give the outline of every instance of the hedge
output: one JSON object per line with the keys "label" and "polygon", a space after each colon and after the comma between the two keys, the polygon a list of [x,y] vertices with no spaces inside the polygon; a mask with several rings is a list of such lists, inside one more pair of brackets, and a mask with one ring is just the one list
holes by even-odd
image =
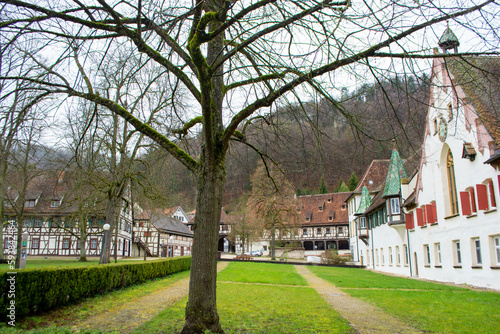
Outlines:
{"label": "hedge", "polygon": [[141,261],[137,263],[111,264],[85,267],[69,268],[51,268],[25,269],[10,271],[0,271],[0,306],[2,310],[0,314],[0,321],[8,321],[13,320],[11,314],[19,319],[29,314],[43,312],[80,301],[85,298],[135,284],[141,283],[148,280],[191,269],[191,257],[178,257],[163,260],[149,261]]}

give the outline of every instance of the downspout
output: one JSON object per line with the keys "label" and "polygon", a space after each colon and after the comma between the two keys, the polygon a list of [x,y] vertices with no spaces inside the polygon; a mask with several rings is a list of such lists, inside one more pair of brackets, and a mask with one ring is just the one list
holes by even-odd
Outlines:
{"label": "downspout", "polygon": [[[408,255],[408,261],[410,272],[410,277],[414,276],[413,275],[412,270],[411,255],[410,240],[409,235],[409,231],[410,230],[406,229],[407,233],[408,252],[407,257]],[[406,257],[406,254],[405,255]]]}
{"label": "downspout", "polygon": [[[374,245],[373,232],[373,228],[374,227],[370,226],[372,237],[371,236],[372,250],[372,263],[373,269],[375,269],[375,265],[374,252]],[[371,226],[371,221],[370,224]]]}

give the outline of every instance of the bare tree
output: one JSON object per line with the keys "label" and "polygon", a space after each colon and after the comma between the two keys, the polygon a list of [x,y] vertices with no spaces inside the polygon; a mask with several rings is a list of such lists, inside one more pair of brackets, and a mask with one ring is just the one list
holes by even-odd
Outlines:
{"label": "bare tree", "polygon": [[271,238],[270,253],[272,260],[275,260],[276,236],[278,229],[280,238],[286,234],[293,234],[296,230],[296,226],[297,210],[296,201],[294,197],[295,189],[285,176],[282,171],[275,168],[268,168],[262,164],[255,172],[252,178],[252,191],[247,204],[248,219],[260,226],[261,233],[264,233]]}
{"label": "bare tree", "polygon": [[[369,76],[376,77],[398,70],[419,72],[421,64],[409,60],[435,57],[425,43],[434,32],[444,30],[444,22],[448,21],[480,38],[472,53],[478,54],[498,50],[498,4],[493,0],[485,0],[477,4],[471,1],[458,0],[440,3],[433,1],[361,1],[353,4],[349,1],[211,0],[146,2],[141,0],[130,2],[99,0],[88,5],[86,1],[70,2],[0,0],[2,4],[0,32],[6,44],[27,40],[36,41],[41,54],[30,54],[50,72],[51,76],[24,75],[24,79],[43,85],[44,90],[66,96],[83,98],[98,104],[124,119],[138,131],[150,138],[181,162],[198,180],[198,191],[189,297],[183,333],[222,332],[216,307],[216,270],[218,233],[225,177],[225,158],[232,141],[247,143],[244,134],[253,121],[281,101],[301,100],[311,91],[336,104],[337,93],[347,80],[360,82]],[[133,114],[126,102],[98,93],[99,73],[93,70],[89,61],[77,64],[87,75],[75,75],[68,63],[74,63],[72,52],[96,58],[113,57],[117,51],[132,47],[135,53],[165,69],[168,85],[175,90],[179,88],[190,94],[189,104],[179,110],[174,103],[169,109],[175,117],[167,127],[157,123],[147,125],[147,119]],[[178,138],[200,132],[200,146],[191,152],[183,151],[178,144]],[[362,121],[339,107],[340,112],[359,131],[364,131]],[[48,47],[56,55],[42,61],[41,56]],[[61,46],[69,40],[79,42],[78,49]],[[33,38],[42,34],[50,38]]]}

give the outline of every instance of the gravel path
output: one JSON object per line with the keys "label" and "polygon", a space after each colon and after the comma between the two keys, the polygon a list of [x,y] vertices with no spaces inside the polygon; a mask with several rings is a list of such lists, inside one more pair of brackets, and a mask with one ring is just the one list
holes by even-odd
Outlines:
{"label": "gravel path", "polygon": [[399,333],[403,334],[424,333],[416,329],[387,314],[380,309],[370,304],[348,295],[330,283],[318,277],[309,271],[306,266],[295,266],[297,270],[307,281],[329,304],[333,308],[343,317],[344,317],[357,332],[363,334],[392,334]]}
{"label": "gravel path", "polygon": [[[188,294],[189,286],[189,278],[185,278],[151,294],[140,298],[131,300],[127,303],[121,305],[117,305],[110,311],[100,314],[72,327],[73,330],[87,330],[96,329],[107,332],[129,333],[142,324],[158,315],[160,311],[171,306]],[[218,262],[218,272],[224,269],[228,264],[228,262]]]}

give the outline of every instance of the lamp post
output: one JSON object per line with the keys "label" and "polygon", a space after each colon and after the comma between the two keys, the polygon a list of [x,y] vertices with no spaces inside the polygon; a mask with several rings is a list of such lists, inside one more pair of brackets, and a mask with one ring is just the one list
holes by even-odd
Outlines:
{"label": "lamp post", "polygon": [[[170,242],[170,246],[167,244],[167,248],[169,253],[170,253],[170,248],[171,246],[172,247],[171,250],[171,257],[174,257],[173,254],[174,256],[172,241],[173,239],[173,235],[170,235],[169,240],[170,240],[169,244]],[[168,258],[168,253],[167,256]]]}
{"label": "lamp post", "polygon": [[[106,249],[105,248],[105,244],[106,246],[105,240],[107,236],[107,232],[110,228],[110,224],[107,223],[103,225],[103,230],[104,230],[103,234],[102,243],[100,260],[100,264],[106,263],[110,261],[105,262],[104,259],[109,259],[108,252],[110,250]],[[104,258],[103,256],[104,253]]]}

